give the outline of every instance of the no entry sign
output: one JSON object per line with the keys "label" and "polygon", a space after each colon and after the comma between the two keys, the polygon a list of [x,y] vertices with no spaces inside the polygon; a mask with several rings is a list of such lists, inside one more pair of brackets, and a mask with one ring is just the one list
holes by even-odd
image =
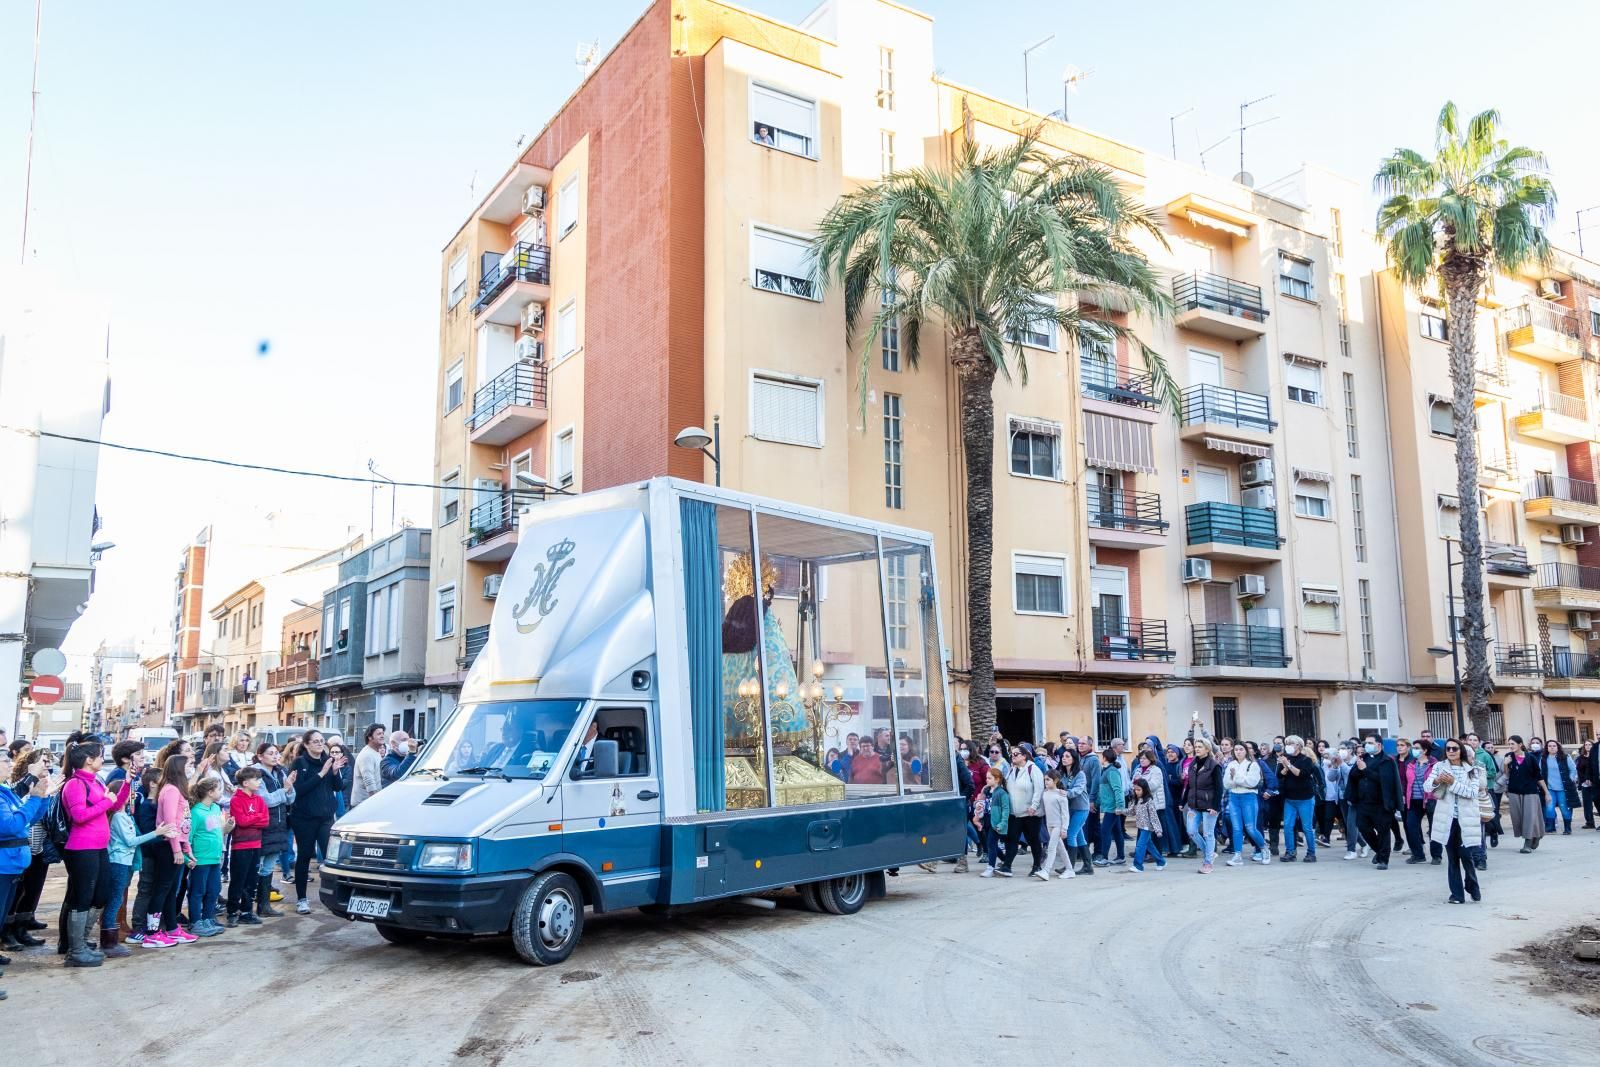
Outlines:
{"label": "no entry sign", "polygon": [[29,694],[34,703],[41,705],[50,705],[56,703],[62,698],[64,691],[64,685],[60,677],[53,675],[39,675],[34,678],[30,686]]}

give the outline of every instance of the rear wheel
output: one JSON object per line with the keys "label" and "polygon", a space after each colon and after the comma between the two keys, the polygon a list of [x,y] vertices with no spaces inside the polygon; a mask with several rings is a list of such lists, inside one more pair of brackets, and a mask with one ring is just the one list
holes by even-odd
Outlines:
{"label": "rear wheel", "polygon": [[825,910],[817,896],[818,883],[804,883],[796,886],[802,907],[809,912],[821,913]]}
{"label": "rear wheel", "polygon": [[378,933],[384,940],[393,945],[403,946],[414,945],[424,941],[427,935],[420,932],[388,924],[375,924]]}
{"label": "rear wheel", "polygon": [[537,876],[520,897],[510,926],[516,951],[525,962],[536,965],[551,965],[563,962],[571,955],[580,940],[584,921],[583,895],[575,878],[563,872],[551,871]]}
{"label": "rear wheel", "polygon": [[815,883],[815,893],[824,910],[835,915],[849,915],[858,912],[864,904],[868,896],[867,876],[863,874],[854,874]]}

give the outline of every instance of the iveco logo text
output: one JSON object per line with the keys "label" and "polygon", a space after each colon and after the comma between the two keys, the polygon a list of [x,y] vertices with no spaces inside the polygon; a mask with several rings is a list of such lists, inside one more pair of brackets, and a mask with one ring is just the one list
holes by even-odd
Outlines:
{"label": "iveco logo text", "polygon": [[377,847],[363,847],[362,854],[367,857],[383,858],[385,855],[385,850]]}

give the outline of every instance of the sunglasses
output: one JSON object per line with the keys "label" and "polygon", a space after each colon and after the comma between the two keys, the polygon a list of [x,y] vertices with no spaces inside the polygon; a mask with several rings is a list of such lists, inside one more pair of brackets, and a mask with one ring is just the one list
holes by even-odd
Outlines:
{"label": "sunglasses", "polygon": [[1445,751],[1450,752],[1458,752],[1463,750],[1458,746],[1452,745],[1448,745],[1445,747]]}

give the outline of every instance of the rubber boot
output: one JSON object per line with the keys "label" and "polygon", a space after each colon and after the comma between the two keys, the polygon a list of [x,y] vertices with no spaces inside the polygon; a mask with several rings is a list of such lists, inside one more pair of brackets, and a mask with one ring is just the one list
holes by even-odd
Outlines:
{"label": "rubber boot", "polygon": [[258,876],[257,908],[256,913],[261,918],[279,917],[282,913],[272,908],[270,902],[270,894],[272,886],[272,877],[270,873]]}
{"label": "rubber boot", "polygon": [[91,953],[85,941],[85,932],[89,913],[85,911],[74,911],[66,914],[63,921],[66,929],[68,949],[64,963],[66,967],[99,967],[103,959],[96,953]]}
{"label": "rubber boot", "polygon": [[28,912],[30,913],[20,914],[16,917],[19,921],[19,928],[28,931],[38,931],[47,929],[49,925],[38,920],[34,912]]}
{"label": "rubber boot", "polygon": [[87,911],[88,917],[85,928],[85,947],[89,954],[103,961],[105,956],[96,946],[100,930],[104,908],[93,907]]}
{"label": "rubber boot", "polygon": [[132,955],[131,951],[120,943],[121,939],[120,931],[116,928],[100,930],[100,946],[102,955],[106,958],[125,958]]}
{"label": "rubber boot", "polygon": [[0,931],[0,950],[13,951],[19,951],[27,947],[19,938],[14,923],[7,923]]}
{"label": "rubber boot", "polygon": [[1076,846],[1077,858],[1082,862],[1077,873],[1081,875],[1092,875],[1095,873],[1092,861],[1092,854],[1089,846]]}
{"label": "rubber boot", "polygon": [[1541,839],[1536,837],[1529,840],[1529,844],[1532,849],[1536,850],[1539,846]]}
{"label": "rubber boot", "polygon": [[1280,847],[1280,833],[1279,829],[1269,829],[1269,842],[1271,855],[1275,857],[1279,857]]}

